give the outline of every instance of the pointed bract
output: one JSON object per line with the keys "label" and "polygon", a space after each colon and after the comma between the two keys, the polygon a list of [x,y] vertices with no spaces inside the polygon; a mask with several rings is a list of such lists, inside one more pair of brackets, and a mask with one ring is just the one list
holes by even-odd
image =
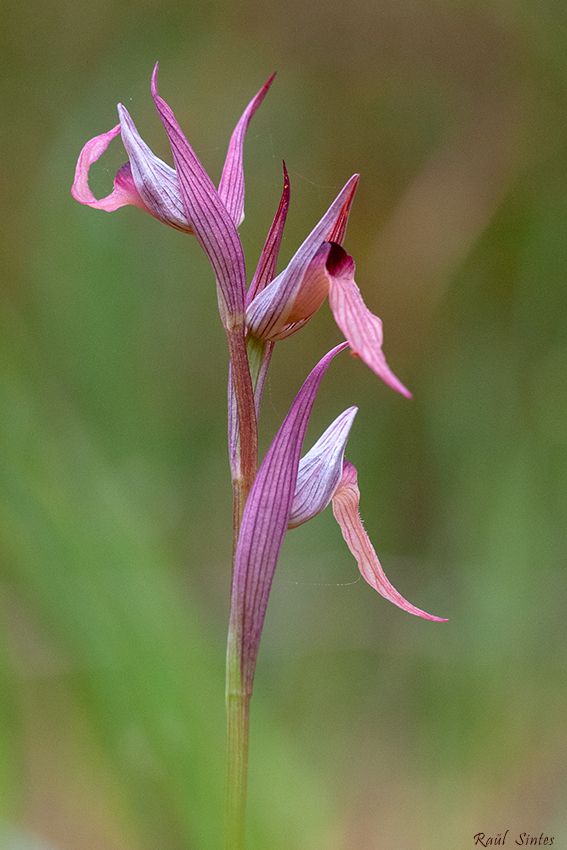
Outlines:
{"label": "pointed bract", "polygon": [[301,448],[318,388],[324,374],[333,357],[347,346],[343,343],[332,350],[317,364],[302,386],[261,465],[247,500],[243,516],[235,562],[229,641],[234,639],[240,647],[242,685],[245,692],[251,693],[258,650],[269,594],[280,550],[288,526],[297,479]]}
{"label": "pointed bract", "polygon": [[285,162],[283,162],[284,183],[280,202],[261,253],[255,273],[247,294],[247,306],[251,304],[255,297],[267,287],[275,277],[278,256],[290,202],[290,181]]}
{"label": "pointed bract", "polygon": [[[277,261],[290,200],[290,186],[288,172],[283,162],[284,182],[281,199],[266,240],[254,276],[247,293],[247,304],[251,303],[255,294],[263,290],[275,276]],[[268,368],[275,343],[264,341],[256,341],[263,349],[260,359],[261,360],[254,388],[256,414],[258,417],[263,390]],[[249,337],[249,343],[254,339]]]}
{"label": "pointed bract", "polygon": [[[290,188],[288,175],[284,162],[284,185],[279,206],[271,226],[253,279],[247,294],[247,304],[253,297],[255,292],[261,291],[274,277],[279,249],[289,205]],[[274,345],[274,342],[265,342],[249,337],[247,341],[248,357],[254,377],[254,398],[256,417],[258,417],[264,385]],[[233,478],[240,477],[239,442],[239,426],[232,370],[230,368],[228,386],[228,441],[230,462]],[[259,360],[259,368],[253,369],[253,359]],[[251,351],[252,345],[255,350]]]}
{"label": "pointed bract", "polygon": [[402,609],[414,615],[430,620],[442,622],[447,620],[429,614],[408,602],[392,585],[386,577],[375,551],[362,524],[358,510],[360,494],[357,484],[357,470],[349,461],[344,461],[343,474],[339,485],[332,499],[334,515],[340,525],[343,536],[350,550],[357,561],[362,576],[379,594]]}
{"label": "pointed bract", "polygon": [[157,87],[157,63],[152,76],[152,93],[157,110],[166,130],[171,145],[185,213],[196,237],[212,265],[219,287],[219,305],[225,327],[239,324],[243,318],[246,291],[244,257],[242,248],[235,225],[211,180],[179,126],[171,109],[159,95]]}
{"label": "pointed bract", "polygon": [[245,187],[243,165],[243,142],[250,121],[265,97],[276,74],[272,75],[248,105],[245,110],[232,134],[218,190],[219,194],[236,226],[240,225],[244,219],[244,207]]}

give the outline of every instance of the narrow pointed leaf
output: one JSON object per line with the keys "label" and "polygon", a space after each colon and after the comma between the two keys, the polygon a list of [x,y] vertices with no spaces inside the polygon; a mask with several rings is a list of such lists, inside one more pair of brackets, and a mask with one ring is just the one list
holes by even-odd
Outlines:
{"label": "narrow pointed leaf", "polygon": [[408,602],[390,583],[385,574],[361,521],[358,509],[360,494],[357,484],[357,470],[350,462],[344,461],[343,477],[333,498],[333,512],[340,526],[344,538],[350,550],[356,559],[363,578],[382,596],[407,612],[425,619],[442,622],[447,620],[429,614]]}

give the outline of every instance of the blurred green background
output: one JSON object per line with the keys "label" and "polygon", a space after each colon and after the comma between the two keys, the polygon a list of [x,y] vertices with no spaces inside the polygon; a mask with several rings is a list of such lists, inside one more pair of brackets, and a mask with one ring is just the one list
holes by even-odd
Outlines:
{"label": "blurred green background", "polygon": [[[329,511],[287,537],[268,609],[253,703],[249,820],[250,850],[445,850],[472,847],[475,833],[551,834],[560,848],[567,841],[566,626],[567,580],[567,7],[556,0],[333,0],[329,1],[207,0],[7,0],[2,26],[2,292],[0,359],[0,612],[0,846],[5,850],[215,850],[220,847],[224,753],[224,644],[228,609],[231,503],[225,441],[226,352],[210,270],[195,241],[129,206],[110,215],[79,206],[69,195],[76,159],[86,140],[115,126],[117,101],[124,102],[152,149],[171,162],[168,144],[148,93],[151,69],[160,60],[160,87],[209,172],[218,180],[229,136],[244,106],[274,69],[279,74],[246,140],[247,217],[240,231],[251,270],[280,197],[282,157],[291,171],[292,203],[280,259],[285,263],[352,172],[362,173],[346,240],[367,304],[384,319],[388,361],[416,396],[411,403],[389,390],[357,359],[338,357],[323,382],[308,435],[310,445],[335,416],[352,403],[359,406],[347,453],[359,470],[363,518],[392,583],[412,602],[451,621],[437,625],[413,618],[376,596],[359,575]],[[262,445],[265,450],[300,384],[319,357],[341,338],[326,305],[303,332],[277,346],[261,413]],[[125,156],[118,139],[92,171],[97,193],[106,195]]]}

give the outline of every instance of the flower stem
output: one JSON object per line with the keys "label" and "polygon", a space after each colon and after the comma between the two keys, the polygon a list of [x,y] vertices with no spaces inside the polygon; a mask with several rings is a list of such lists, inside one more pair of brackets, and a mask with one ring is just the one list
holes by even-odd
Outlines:
{"label": "flower stem", "polygon": [[245,504],[256,473],[257,461],[257,430],[253,383],[244,333],[233,332],[227,335],[231,357],[231,375],[229,381],[229,451],[233,489],[233,536],[231,606],[227,650],[226,683],[227,741],[225,818],[226,822],[225,850],[245,850],[245,828],[248,762],[250,692],[243,690],[241,667],[242,610],[237,597],[234,579],[234,566],[239,535]]}
{"label": "flower stem", "polygon": [[254,395],[246,346],[244,326],[226,330],[238,420],[239,436],[239,462],[242,479],[240,502],[242,511],[249,491],[255,477],[257,466],[257,425],[254,401]]}
{"label": "flower stem", "polygon": [[[245,827],[248,763],[249,714],[250,696],[241,691],[235,692],[228,687],[226,700],[227,718],[227,762],[226,785],[226,833],[225,850],[245,850]],[[228,675],[230,680],[230,663]]]}
{"label": "flower stem", "polygon": [[[225,807],[225,850],[245,850],[245,830],[248,766],[250,701],[251,693],[244,691],[242,680],[242,611],[236,592],[236,584],[234,580],[234,562],[236,554],[236,546],[233,548],[233,579],[231,591],[231,605],[227,646],[226,683],[227,743]],[[235,539],[237,540],[241,514],[235,528]],[[238,513],[235,494],[235,518]]]}

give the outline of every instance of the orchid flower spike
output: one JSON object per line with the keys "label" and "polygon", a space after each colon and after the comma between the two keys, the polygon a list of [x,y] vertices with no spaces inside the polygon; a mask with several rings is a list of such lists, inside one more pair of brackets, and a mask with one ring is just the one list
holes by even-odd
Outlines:
{"label": "orchid flower spike", "polygon": [[[82,149],[77,165],[72,190],[73,197],[81,203],[110,212],[126,205],[134,205],[149,213],[167,225],[187,233],[194,233],[193,228],[187,218],[176,171],[156,156],[140,136],[128,111],[122,104],[118,104],[120,123],[111,130],[92,139]],[[237,228],[244,218],[244,178],[242,162],[244,138],[249,122],[265,96],[273,79],[273,75],[250,102],[241,117],[232,135],[218,191],[220,198]],[[116,174],[113,191],[103,199],[96,199],[88,183],[89,168],[105,151],[113,138],[120,134],[129,159]]]}
{"label": "orchid flower spike", "polygon": [[342,248],[350,208],[359,177],[355,174],[347,183],[320,221],[297,251],[287,267],[249,303],[246,318],[248,332],[263,340],[276,341],[284,339],[301,329],[319,308],[327,296],[336,322],[348,341],[353,353],[358,356],[387,384],[410,399],[412,395],[389,368],[382,350],[383,338],[382,321],[366,307],[354,278],[355,265],[353,260]]}
{"label": "orchid flower spike", "polygon": [[445,620],[427,613],[408,602],[392,585],[387,578],[361,521],[358,509],[360,494],[357,484],[357,472],[355,466],[344,459],[346,443],[357,408],[351,407],[340,415],[329,427],[306,455],[300,460],[296,486],[288,527],[294,528],[308,521],[323,511],[332,500],[333,512],[339,524],[346,543],[357,561],[362,576],[378,593],[405,611],[428,620],[441,621]]}

